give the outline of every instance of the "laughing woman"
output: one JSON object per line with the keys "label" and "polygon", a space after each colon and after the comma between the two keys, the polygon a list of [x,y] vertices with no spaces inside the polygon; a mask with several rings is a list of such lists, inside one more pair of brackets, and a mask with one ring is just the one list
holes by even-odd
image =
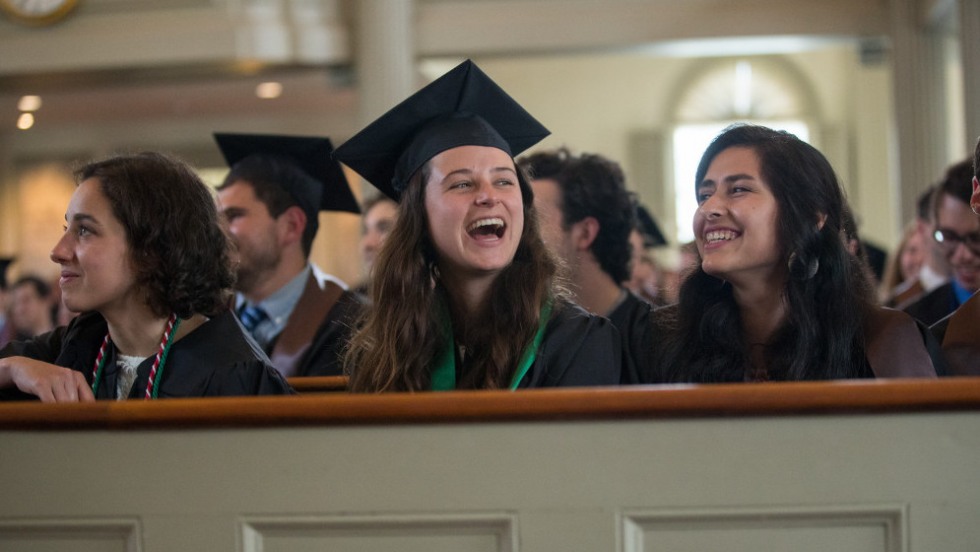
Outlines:
{"label": "laughing woman", "polygon": [[0,352],[0,388],[5,396],[23,394],[35,396],[46,402],[89,401],[95,399],[177,397],[290,393],[290,388],[245,335],[227,306],[233,278],[226,235],[221,230],[214,202],[205,185],[186,165],[159,154],[144,153],[117,157],[87,165],[75,173],[79,183],[67,208],[65,233],[51,252],[51,259],[61,267],[60,285],[65,306],[81,315],[65,326],[26,342],[12,342]]}
{"label": "laughing woman", "polygon": [[857,258],[849,254],[840,235],[846,202],[834,172],[821,152],[792,135],[757,126],[741,125],[728,128],[710,144],[698,167],[695,185],[699,206],[693,222],[700,264],[681,287],[679,304],[656,311],[653,357],[642,379],[647,382],[722,382],[780,380],[809,380],[884,377],[935,377],[934,361],[941,362],[933,340],[905,313],[876,307],[872,288]]}
{"label": "laughing woman", "polygon": [[390,111],[336,150],[334,155],[399,203],[399,216],[377,259],[372,287],[374,307],[351,343],[345,361],[353,391],[367,392],[603,385],[619,384],[622,372],[621,342],[613,325],[566,302],[552,285],[557,266],[547,253],[538,232],[532,194],[526,178],[516,169],[513,157],[549,133],[471,62],[465,62]]}

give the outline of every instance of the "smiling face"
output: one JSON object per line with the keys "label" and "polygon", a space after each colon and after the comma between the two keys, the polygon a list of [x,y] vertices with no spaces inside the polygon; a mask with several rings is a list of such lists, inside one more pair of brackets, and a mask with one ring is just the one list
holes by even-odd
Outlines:
{"label": "smiling face", "polygon": [[[962,237],[980,235],[980,218],[973,212],[968,204],[949,194],[942,194],[939,199],[939,203],[937,211],[937,229],[952,232]],[[951,268],[953,277],[959,285],[971,292],[980,289],[980,253],[964,243],[949,242],[940,246]]]}
{"label": "smiling face", "polygon": [[480,146],[461,146],[440,153],[429,161],[430,176],[425,184],[425,204],[431,238],[439,257],[438,265],[444,278],[495,275],[511,263],[515,255],[524,227],[523,201],[514,162],[508,154],[496,148]]}
{"label": "smiling face", "polygon": [[51,259],[62,267],[59,283],[62,290],[62,300],[69,309],[76,312],[98,311],[104,315],[111,311],[125,311],[137,304],[143,304],[131,265],[130,250],[124,227],[115,216],[98,180],[91,177],[80,184],[71,198],[66,215],[66,231],[52,250]]}
{"label": "smiling face", "polygon": [[706,273],[729,281],[736,285],[743,283],[764,283],[775,287],[781,284],[787,271],[777,236],[778,204],[767,183],[762,179],[759,158],[753,149],[742,147],[732,147],[722,151],[712,160],[704,177],[697,190],[699,206],[693,223],[697,247],[702,259],[702,267]]}

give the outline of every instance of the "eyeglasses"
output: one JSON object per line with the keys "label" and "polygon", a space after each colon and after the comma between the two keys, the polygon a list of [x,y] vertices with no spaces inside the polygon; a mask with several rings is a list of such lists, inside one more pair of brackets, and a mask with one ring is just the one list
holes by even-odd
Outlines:
{"label": "eyeglasses", "polygon": [[961,242],[974,253],[980,256],[980,231],[971,233],[963,236],[952,230],[946,229],[937,229],[934,234],[935,241],[947,252],[953,252]]}

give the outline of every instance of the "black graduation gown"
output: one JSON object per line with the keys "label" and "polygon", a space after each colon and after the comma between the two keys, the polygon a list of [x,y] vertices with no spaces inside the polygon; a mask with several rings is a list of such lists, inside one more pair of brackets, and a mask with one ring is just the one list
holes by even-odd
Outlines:
{"label": "black graduation gown", "polygon": [[639,383],[638,373],[645,371],[645,365],[649,360],[649,353],[653,346],[651,317],[653,310],[653,306],[627,290],[627,296],[608,316],[609,320],[616,326],[622,338],[624,352],[627,362],[627,368],[624,372],[623,384]]}
{"label": "black graduation gown", "polygon": [[952,282],[947,283],[935,289],[907,305],[901,307],[902,310],[928,326],[933,324],[953,312],[958,307],[956,296]]}
{"label": "black graduation gown", "polygon": [[948,365],[948,375],[959,376],[980,376],[980,293],[975,293],[971,298],[951,314],[930,327],[932,334],[941,345]]}
{"label": "black graduation gown", "polygon": [[617,385],[622,381],[625,370],[621,338],[617,329],[608,319],[593,315],[576,305],[561,301],[556,303],[551,319],[546,327],[542,342],[532,365],[517,387],[521,388],[599,386]]}
{"label": "black graduation gown", "polygon": [[[265,355],[252,340],[246,337],[244,330],[231,312],[227,311],[206,322],[173,344],[158,380],[158,398],[288,394],[293,393],[287,382],[271,365]],[[94,362],[107,330],[106,321],[97,313],[84,313],[65,326],[27,341],[10,343],[0,351],[0,357],[23,356],[80,371],[91,385]],[[115,348],[110,346],[103,375],[95,394],[97,399],[115,399],[118,373]],[[135,381],[128,398],[144,398],[153,356],[140,363]],[[5,391],[2,398],[11,398],[24,393]]]}
{"label": "black graduation gown", "polygon": [[[866,346],[866,361],[860,373],[852,376],[856,378],[933,378],[945,372],[945,364],[937,343],[924,325],[900,311],[877,307],[868,322],[864,335],[869,342]],[[697,383],[740,382],[745,381],[741,374],[724,374],[710,375],[696,381],[694,377],[682,377],[678,380],[667,379],[668,366],[663,366],[655,349],[651,348],[647,354],[647,359],[639,375],[642,382],[649,384],[672,383]],[[675,304],[655,310],[651,320],[652,333],[651,342],[657,346],[668,338],[673,332],[679,306]],[[685,367],[683,374],[694,367]]]}

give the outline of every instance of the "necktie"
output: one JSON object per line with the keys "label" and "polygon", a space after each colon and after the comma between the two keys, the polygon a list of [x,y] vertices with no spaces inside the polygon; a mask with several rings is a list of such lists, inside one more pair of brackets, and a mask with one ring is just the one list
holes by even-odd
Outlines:
{"label": "necktie", "polygon": [[261,322],[268,318],[267,313],[259,307],[253,305],[249,305],[242,309],[239,315],[239,317],[245,329],[251,333]]}

